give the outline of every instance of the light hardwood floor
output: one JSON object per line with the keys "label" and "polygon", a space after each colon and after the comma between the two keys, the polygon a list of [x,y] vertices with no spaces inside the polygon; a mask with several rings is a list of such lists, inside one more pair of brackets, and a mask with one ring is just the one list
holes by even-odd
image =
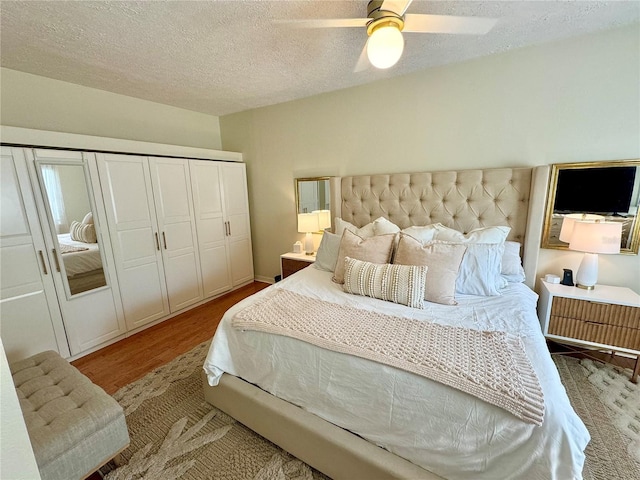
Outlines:
{"label": "light hardwood floor", "polygon": [[255,282],[204,304],[77,360],[71,363],[110,395],[122,387],[142,377],[149,372],[167,363],[179,355],[188,351],[204,341],[211,339],[225,311],[238,302],[254,293],[266,288],[268,284],[260,282]]}

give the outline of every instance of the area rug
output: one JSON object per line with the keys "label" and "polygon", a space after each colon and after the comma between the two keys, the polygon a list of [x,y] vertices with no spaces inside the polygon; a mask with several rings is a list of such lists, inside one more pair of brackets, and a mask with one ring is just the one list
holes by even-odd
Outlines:
{"label": "area rug", "polygon": [[[114,396],[124,409],[132,443],[123,453],[118,467],[112,462],[103,467],[102,472],[107,480],[190,480],[209,479],[232,480],[327,480],[325,476],[250,430],[203,400],[200,371],[209,346],[206,342],[118,391]],[[640,461],[634,458],[639,448],[638,437],[640,421],[639,389],[628,381],[630,373],[595,362],[583,361],[584,366],[575,358],[553,356],[573,406],[589,429],[592,440],[587,448],[584,475],[585,480],[623,479],[640,478]]]}

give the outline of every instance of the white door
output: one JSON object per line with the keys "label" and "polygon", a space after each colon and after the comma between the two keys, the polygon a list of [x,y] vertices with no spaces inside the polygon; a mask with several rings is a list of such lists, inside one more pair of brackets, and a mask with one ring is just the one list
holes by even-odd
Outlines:
{"label": "white door", "polygon": [[[76,355],[124,334],[126,330],[118,284],[105,259],[110,252],[108,237],[101,227],[104,221],[104,210],[97,208],[89,173],[88,158],[82,152],[41,149],[25,151],[47,251],[53,271],[53,278],[64,323],[71,354]],[[85,226],[85,236],[76,236],[68,229],[74,225]]]}
{"label": "white door", "polygon": [[161,240],[157,225],[152,187],[147,158],[133,155],[96,154],[100,179],[107,216],[126,322],[129,330],[139,327],[170,314],[161,250]]}
{"label": "white door", "polygon": [[0,194],[0,333],[9,361],[16,361],[46,350],[53,350],[68,358],[70,354],[52,277],[52,273],[37,215],[23,153],[21,149],[1,147]]}
{"label": "white door", "polygon": [[165,158],[150,158],[149,160],[161,246],[170,308],[172,312],[179,310],[199,301],[203,297],[199,257],[188,160]]}
{"label": "white door", "polygon": [[254,276],[251,237],[245,164],[223,163],[221,164],[225,214],[227,221],[227,236],[229,248],[232,282],[234,286],[253,280]]}
{"label": "white door", "polygon": [[226,237],[227,225],[224,216],[222,194],[222,181],[218,162],[198,160],[189,160],[197,232],[198,244],[202,273],[203,288],[205,298],[220,294],[232,288]]}

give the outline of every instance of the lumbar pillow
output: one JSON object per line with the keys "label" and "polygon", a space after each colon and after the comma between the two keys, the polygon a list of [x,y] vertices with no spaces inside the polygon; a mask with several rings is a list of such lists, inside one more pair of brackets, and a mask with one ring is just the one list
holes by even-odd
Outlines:
{"label": "lumbar pillow", "polygon": [[316,256],[316,260],[314,264],[315,268],[326,271],[334,272],[337,262],[341,238],[341,236],[325,231],[322,237]]}
{"label": "lumbar pillow", "polygon": [[72,240],[87,243],[97,243],[97,238],[94,224],[82,224],[74,220],[71,225],[70,232],[70,236]]}
{"label": "lumbar pillow", "polygon": [[401,234],[394,260],[394,264],[411,265],[423,265],[428,267],[428,271],[425,290],[425,300],[446,305],[456,305],[455,296],[456,280],[461,263],[466,250],[466,246],[457,244],[431,243],[424,245],[418,240],[408,235]]}
{"label": "lumbar pillow", "polygon": [[459,243],[487,243],[491,244],[504,242],[511,229],[510,227],[504,226],[497,226],[477,228],[465,234],[440,224],[435,224],[436,231],[434,240],[445,241]]}
{"label": "lumbar pillow", "polygon": [[422,309],[428,266],[411,266],[387,264],[375,264],[346,257],[343,290],[348,293],[366,296]]}
{"label": "lumbar pillow", "polygon": [[382,264],[388,263],[391,257],[395,236],[394,234],[380,235],[367,238],[362,238],[348,230],[345,230],[341,238],[337,262],[334,273],[333,281],[339,283],[344,283],[344,278],[345,258],[348,257],[359,260]]}

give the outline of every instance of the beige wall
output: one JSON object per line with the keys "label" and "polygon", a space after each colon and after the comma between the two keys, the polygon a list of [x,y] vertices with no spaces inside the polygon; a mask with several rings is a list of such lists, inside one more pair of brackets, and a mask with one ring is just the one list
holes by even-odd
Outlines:
{"label": "beige wall", "polygon": [[[563,162],[640,158],[640,48],[636,26],[492,56],[461,64],[442,67],[367,85],[222,117],[220,121],[224,149],[243,152],[248,169],[256,276],[273,278],[279,271],[279,254],[291,250],[293,242],[303,237],[295,231],[294,178],[311,176],[402,172],[480,167],[529,166]],[[601,257],[600,283],[624,285],[640,290],[640,258],[620,255]],[[561,273],[563,267],[577,269],[581,257],[579,253],[542,250],[539,265],[539,273]]]}
{"label": "beige wall", "polygon": [[169,106],[38,76],[3,68],[0,71],[0,125],[99,136],[221,150],[220,126],[218,117]]}

